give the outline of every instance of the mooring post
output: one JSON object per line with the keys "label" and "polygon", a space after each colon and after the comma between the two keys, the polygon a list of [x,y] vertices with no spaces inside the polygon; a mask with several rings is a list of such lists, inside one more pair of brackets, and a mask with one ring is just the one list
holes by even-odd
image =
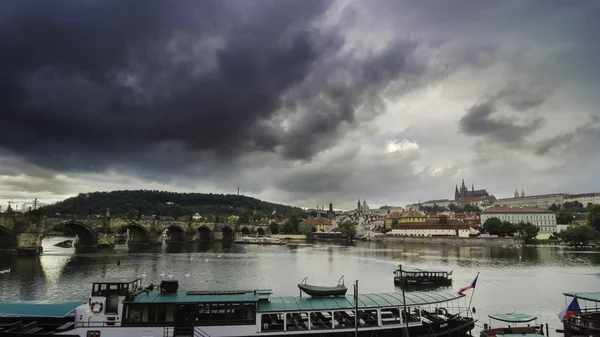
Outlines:
{"label": "mooring post", "polygon": [[355,337],[358,337],[358,280],[356,280],[354,284],[354,290],[355,308]]}

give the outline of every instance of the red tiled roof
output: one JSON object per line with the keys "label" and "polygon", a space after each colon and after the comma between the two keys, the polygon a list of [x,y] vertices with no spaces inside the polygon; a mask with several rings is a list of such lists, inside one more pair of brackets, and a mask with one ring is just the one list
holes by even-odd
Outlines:
{"label": "red tiled roof", "polygon": [[535,195],[531,195],[523,197],[514,197],[496,199],[499,201],[510,201],[522,199],[533,199],[540,198],[559,197],[563,197],[568,196],[567,194],[563,193],[555,193],[553,194]]}
{"label": "red tiled roof", "polygon": [[425,218],[426,216],[421,213],[417,211],[411,210],[403,212],[393,212],[389,214],[386,218],[390,218],[394,219],[399,218]]}
{"label": "red tiled roof", "polygon": [[304,225],[331,225],[331,221],[329,219],[321,218],[307,218],[309,219],[305,219],[299,224]]}
{"label": "red tiled roof", "polygon": [[567,200],[568,199],[573,198],[587,197],[600,196],[600,193],[582,193],[580,194],[572,194],[566,195]]}
{"label": "red tiled roof", "polygon": [[467,230],[471,228],[468,224],[458,221],[448,219],[446,223],[442,223],[438,221],[412,222],[405,222],[392,225],[392,229],[409,229],[424,230],[424,229],[431,230],[429,229],[438,230],[444,229],[449,230]]}
{"label": "red tiled roof", "polygon": [[483,213],[539,213],[554,213],[554,212],[544,208],[534,207],[491,207],[484,210]]}

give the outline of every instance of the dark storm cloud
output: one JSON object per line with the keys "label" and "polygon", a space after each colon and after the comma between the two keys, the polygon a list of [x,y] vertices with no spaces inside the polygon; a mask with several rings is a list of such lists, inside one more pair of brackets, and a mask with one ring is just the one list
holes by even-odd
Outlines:
{"label": "dark storm cloud", "polygon": [[468,109],[466,114],[459,120],[459,127],[461,132],[468,135],[490,137],[494,140],[507,144],[519,144],[531,133],[536,130],[541,126],[543,119],[539,118],[535,118],[529,121],[522,123],[515,122],[507,117],[494,117],[493,115],[497,110],[495,100],[491,100],[474,105]]}
{"label": "dark storm cloud", "polygon": [[553,151],[563,151],[568,150],[570,154],[582,152],[581,153],[587,156],[597,153],[598,149],[596,145],[600,140],[600,117],[593,116],[590,121],[572,130],[549,137],[535,144],[534,152],[538,155],[546,155]]}
{"label": "dark storm cloud", "polygon": [[[336,28],[320,29],[316,23],[331,5],[331,1],[262,1],[258,2],[216,1],[181,2],[108,0],[98,1],[7,2],[0,4],[0,54],[4,56],[0,68],[0,90],[4,93],[0,105],[3,120],[0,126],[0,145],[41,166],[64,170],[100,171],[114,164],[147,163],[147,167],[180,168],[211,156],[221,161],[234,158],[244,151],[275,151],[278,147],[286,157],[297,159],[310,157],[335,141],[340,124],[353,125],[357,107],[378,100],[377,92],[408,68],[414,46],[398,44],[367,57],[354,57],[344,52],[344,40]],[[285,119],[286,115],[295,116],[295,123],[286,132],[273,118]],[[319,79],[344,72],[346,77],[321,83]]]}

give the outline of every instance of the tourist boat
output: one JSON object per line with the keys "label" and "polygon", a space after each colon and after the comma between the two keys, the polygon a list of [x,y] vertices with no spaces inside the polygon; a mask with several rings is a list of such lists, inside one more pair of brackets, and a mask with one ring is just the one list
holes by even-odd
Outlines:
{"label": "tourist boat", "polygon": [[459,308],[459,304],[464,302],[464,295],[439,292],[406,293],[404,302],[402,293],[360,294],[355,296],[331,297],[275,297],[270,290],[212,291],[183,291],[178,289],[178,282],[174,280],[164,281],[158,286],[143,287],[140,278],[114,278],[93,282],[91,295],[87,302],[0,303],[0,336],[68,336],[91,337],[166,337],[185,336],[204,337],[239,336],[348,336],[355,333],[360,337],[383,336],[399,336],[406,332],[412,337],[437,336],[464,336],[474,328],[475,320],[471,317],[461,317],[459,312],[466,312],[466,308]]}
{"label": "tourist boat", "polygon": [[259,244],[282,245],[286,245],[287,243],[285,240],[276,238],[268,237],[256,237],[244,236],[235,240],[236,243],[245,244]]}
{"label": "tourist boat", "polygon": [[301,291],[300,296],[302,295],[302,291],[306,293],[307,295],[315,297],[341,296],[345,296],[347,289],[343,282],[343,275],[338,282],[337,286],[322,286],[312,285],[306,284],[308,278],[304,278],[298,286]]}
{"label": "tourist boat", "polygon": [[452,271],[426,271],[419,269],[406,270],[402,269],[402,265],[399,265],[398,269],[394,271],[394,284],[398,286],[421,286],[425,287],[444,286],[452,286]]}
{"label": "tourist boat", "polygon": [[600,336],[600,292],[584,292],[580,293],[564,293],[568,305],[576,297],[579,309],[570,313],[569,317],[563,321],[564,335],[566,337],[582,335],[589,336]]}
{"label": "tourist boat", "polygon": [[[544,331],[543,324],[537,325],[537,317],[522,313],[510,312],[512,313],[503,313],[488,315],[489,319],[489,323],[484,324],[484,330],[481,330],[480,337],[491,337],[503,335],[544,335]],[[496,328],[492,327],[492,321],[507,323],[506,326]],[[530,323],[534,321],[534,325]],[[498,324],[502,326],[502,323]]]}

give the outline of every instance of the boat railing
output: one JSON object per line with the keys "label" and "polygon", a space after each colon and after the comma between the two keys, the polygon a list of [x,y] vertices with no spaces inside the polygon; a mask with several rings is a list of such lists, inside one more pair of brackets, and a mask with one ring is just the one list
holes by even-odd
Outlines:
{"label": "boat railing", "polygon": [[194,337],[211,337],[206,332],[199,327],[198,326],[194,326]]}

